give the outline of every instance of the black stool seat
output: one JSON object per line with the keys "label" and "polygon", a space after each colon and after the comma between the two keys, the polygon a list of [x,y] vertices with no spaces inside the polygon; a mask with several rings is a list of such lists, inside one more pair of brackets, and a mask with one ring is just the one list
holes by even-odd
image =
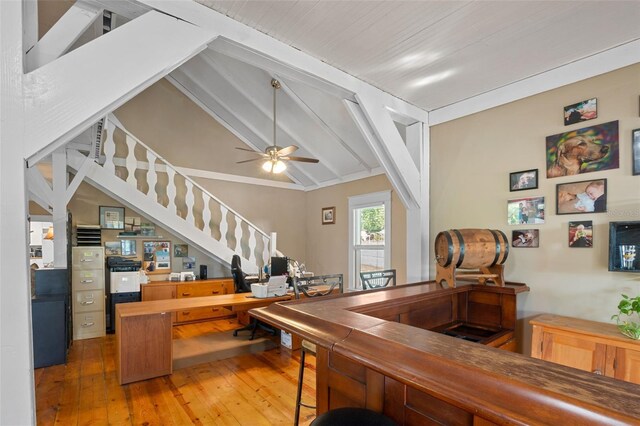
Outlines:
{"label": "black stool seat", "polygon": [[312,421],[311,426],[393,426],[397,426],[397,424],[385,415],[368,409],[362,408],[347,407],[331,410],[322,414]]}

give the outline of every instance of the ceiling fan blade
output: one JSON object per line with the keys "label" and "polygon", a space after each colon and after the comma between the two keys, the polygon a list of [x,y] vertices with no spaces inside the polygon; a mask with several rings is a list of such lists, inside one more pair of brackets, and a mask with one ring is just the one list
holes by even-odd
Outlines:
{"label": "ceiling fan blade", "polygon": [[238,161],[236,162],[237,164],[250,162],[254,161],[258,161],[263,159],[261,156],[260,158],[256,158],[247,160]]}
{"label": "ceiling fan blade", "polygon": [[286,160],[302,162],[313,163],[319,163],[319,161],[320,160],[311,158],[303,157],[288,156],[286,157],[281,157],[282,160]]}
{"label": "ceiling fan blade", "polygon": [[280,156],[286,156],[298,150],[298,147],[294,145],[290,145],[277,151],[277,155]]}
{"label": "ceiling fan blade", "polygon": [[235,147],[235,149],[236,149],[244,151],[253,152],[251,153],[263,154],[259,152],[252,149],[245,148],[241,147]]}

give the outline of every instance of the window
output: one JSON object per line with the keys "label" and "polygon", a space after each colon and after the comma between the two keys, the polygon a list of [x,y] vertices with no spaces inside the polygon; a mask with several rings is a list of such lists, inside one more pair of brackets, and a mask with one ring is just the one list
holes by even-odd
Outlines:
{"label": "window", "polygon": [[376,193],[350,197],[349,202],[349,279],[348,285],[350,289],[362,289],[359,273],[363,271],[370,271],[386,269],[390,269],[391,223],[391,195],[390,190]]}

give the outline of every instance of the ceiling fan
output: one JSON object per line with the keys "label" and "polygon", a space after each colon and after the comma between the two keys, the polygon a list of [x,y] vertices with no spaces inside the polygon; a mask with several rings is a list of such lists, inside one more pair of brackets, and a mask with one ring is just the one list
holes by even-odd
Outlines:
{"label": "ceiling fan", "polygon": [[318,159],[294,156],[290,155],[299,148],[295,145],[291,145],[283,148],[276,145],[276,91],[282,87],[277,79],[271,79],[271,85],[273,88],[273,145],[266,148],[264,154],[247,148],[236,147],[236,149],[259,154],[259,158],[240,161],[236,163],[243,163],[265,159],[262,168],[267,172],[277,174],[282,172],[287,168],[285,161],[294,161],[310,163],[319,163]]}

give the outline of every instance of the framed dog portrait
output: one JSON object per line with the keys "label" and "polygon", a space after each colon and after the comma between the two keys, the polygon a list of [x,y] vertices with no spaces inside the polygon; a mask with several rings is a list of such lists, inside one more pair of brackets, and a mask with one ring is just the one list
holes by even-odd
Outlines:
{"label": "framed dog portrait", "polygon": [[633,175],[640,175],[640,129],[636,129],[632,131],[632,158],[633,164],[632,162]]}
{"label": "framed dog portrait", "polygon": [[539,248],[539,230],[535,229],[527,229],[525,230],[516,230],[512,231],[512,247],[521,248]]}
{"label": "framed dog portrait", "polygon": [[523,171],[510,173],[509,183],[510,185],[510,191],[517,191],[530,189],[534,189],[538,188],[538,169],[532,169]]}
{"label": "framed dog portrait", "polygon": [[585,100],[575,104],[564,107],[564,124],[569,125],[597,118],[597,101],[596,97],[591,99]]}
{"label": "framed dog portrait", "polygon": [[335,207],[326,207],[321,209],[322,222],[321,222],[323,225],[328,224],[335,224]]}
{"label": "framed dog portrait", "polygon": [[568,237],[569,247],[575,248],[573,247],[592,248],[593,246],[593,225],[592,221],[578,221],[576,222],[569,222]]}
{"label": "framed dog portrait", "polygon": [[599,179],[559,184],[556,187],[556,210],[558,215],[565,214],[598,213],[603,213],[607,211],[607,179]]}
{"label": "framed dog portrait", "polygon": [[529,198],[523,198],[508,200],[507,205],[508,223],[509,225],[532,224],[543,224],[545,219],[545,210],[544,197],[531,197]]}
{"label": "framed dog portrait", "polygon": [[606,123],[546,137],[546,156],[547,178],[552,178],[619,168],[619,131],[618,120]]}

